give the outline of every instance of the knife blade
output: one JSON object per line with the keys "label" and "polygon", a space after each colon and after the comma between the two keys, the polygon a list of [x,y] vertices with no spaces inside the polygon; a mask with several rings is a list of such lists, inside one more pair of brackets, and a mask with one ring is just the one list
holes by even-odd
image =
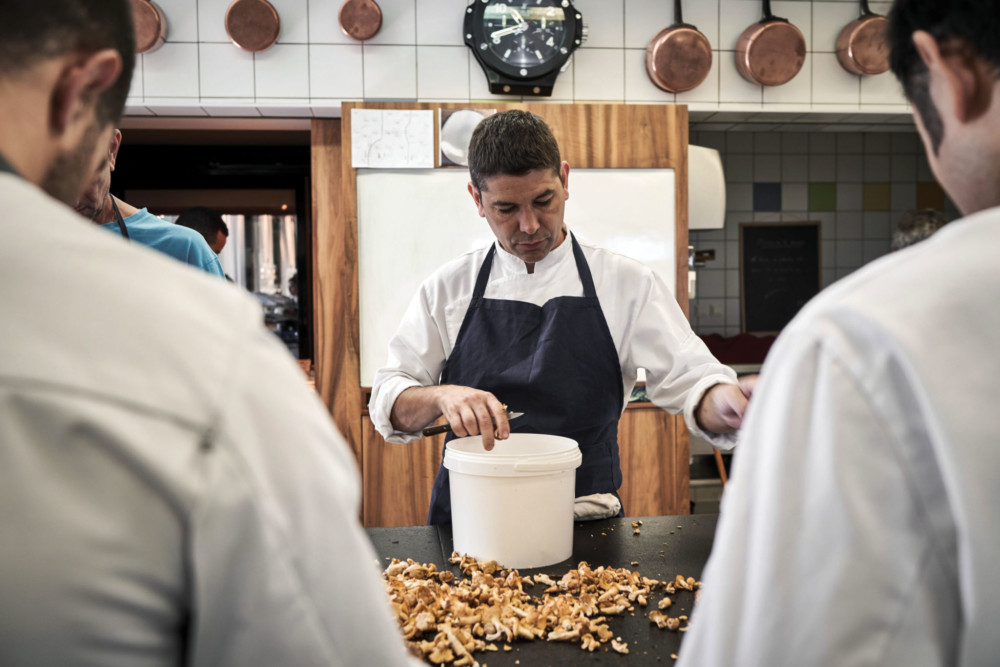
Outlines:
{"label": "knife blade", "polygon": [[[426,428],[421,431],[424,436],[430,436],[445,433],[451,430],[451,424],[443,424]],[[509,421],[520,417],[525,414],[522,412],[516,412],[508,409],[506,413]]]}

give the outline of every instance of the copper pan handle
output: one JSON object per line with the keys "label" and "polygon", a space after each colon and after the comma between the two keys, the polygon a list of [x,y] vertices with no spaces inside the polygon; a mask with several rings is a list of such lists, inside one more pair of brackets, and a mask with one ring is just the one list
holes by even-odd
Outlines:
{"label": "copper pan handle", "polygon": [[675,25],[681,25],[684,23],[682,13],[682,9],[681,0],[674,0],[674,21]]}
{"label": "copper pan handle", "polygon": [[861,6],[862,10],[861,17],[862,18],[869,16],[876,15],[870,9],[868,0],[861,0]]}

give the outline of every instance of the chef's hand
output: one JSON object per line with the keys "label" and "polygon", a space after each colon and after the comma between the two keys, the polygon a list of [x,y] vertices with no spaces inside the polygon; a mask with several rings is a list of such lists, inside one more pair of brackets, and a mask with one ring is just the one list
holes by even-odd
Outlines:
{"label": "chef's hand", "polygon": [[455,385],[442,385],[437,388],[437,404],[440,411],[456,436],[461,437],[481,434],[484,447],[487,451],[492,450],[494,445],[494,432],[497,439],[505,439],[511,434],[506,410],[503,404],[491,393],[468,387]]}
{"label": "chef's hand", "polygon": [[739,378],[738,384],[722,383],[715,385],[705,392],[695,412],[696,420],[700,428],[708,432],[719,434],[730,433],[738,429],[741,425],[758,378],[757,374]]}

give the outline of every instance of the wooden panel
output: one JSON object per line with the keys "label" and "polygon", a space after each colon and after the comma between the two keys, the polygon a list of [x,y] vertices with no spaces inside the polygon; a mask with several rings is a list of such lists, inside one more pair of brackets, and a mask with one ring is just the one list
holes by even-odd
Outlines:
{"label": "wooden panel", "polygon": [[361,415],[363,407],[362,391],[358,381],[359,365],[357,238],[355,191],[352,172],[349,187],[343,187],[347,181],[343,174],[350,169],[342,158],[341,121],[337,119],[314,119],[312,123],[312,178],[314,273],[313,305],[314,311],[314,358],[317,391],[330,410],[336,425],[352,447],[359,465],[363,466]]}
{"label": "wooden panel", "polygon": [[[631,405],[624,413],[619,424],[619,437],[623,482],[619,493],[628,516],[687,515],[690,511],[688,484],[689,464],[687,431],[682,418],[671,415],[649,404],[641,406]],[[683,431],[683,438],[679,437],[679,431]]]}
{"label": "wooden panel", "polygon": [[366,527],[408,526],[425,524],[428,512],[434,479],[441,462],[441,456],[445,435],[422,439],[408,444],[387,443],[376,431],[370,417],[364,416],[363,421],[364,464],[362,469],[363,481],[363,522]]}

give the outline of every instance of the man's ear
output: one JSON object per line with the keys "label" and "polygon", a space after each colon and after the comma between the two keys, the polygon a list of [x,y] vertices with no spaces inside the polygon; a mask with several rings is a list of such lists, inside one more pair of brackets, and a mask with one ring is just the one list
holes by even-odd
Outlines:
{"label": "man's ear", "polygon": [[122,136],[121,132],[116,128],[113,133],[109,147],[108,160],[111,173],[114,171],[118,151],[120,147]]}
{"label": "man's ear", "polygon": [[88,119],[97,102],[99,96],[115,82],[121,74],[123,66],[120,54],[112,49],[104,49],[88,55],[68,58],[52,92],[50,130],[54,135],[59,136],[72,129],[73,124]]}
{"label": "man's ear", "polygon": [[564,191],[564,199],[568,199],[569,194],[568,191],[568,179],[570,168],[568,161],[562,161],[560,168],[560,180],[562,184]]}
{"label": "man's ear", "polygon": [[941,44],[925,31],[915,31],[912,38],[914,45],[929,72],[929,93],[940,109],[948,109],[959,123],[965,123],[976,119],[989,108],[994,80],[979,58],[966,48],[959,45]]}
{"label": "man's ear", "polygon": [[479,214],[481,217],[485,217],[484,207],[482,206],[481,193],[472,182],[468,182],[468,190],[473,199]]}

